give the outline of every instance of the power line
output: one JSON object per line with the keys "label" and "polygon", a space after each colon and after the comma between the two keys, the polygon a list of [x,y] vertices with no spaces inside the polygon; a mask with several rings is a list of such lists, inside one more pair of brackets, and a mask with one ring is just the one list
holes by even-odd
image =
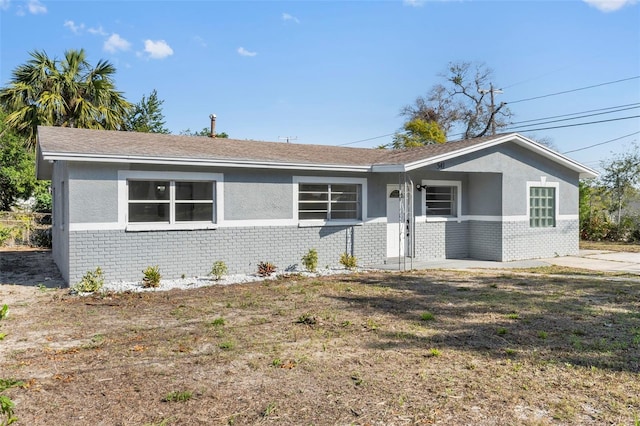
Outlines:
{"label": "power line", "polygon": [[[623,108],[609,111],[596,113],[577,116],[569,118],[564,118],[555,120],[545,121],[529,124],[524,125],[519,127],[520,128],[525,127],[536,126],[540,125],[553,123],[558,122],[567,121],[596,116],[624,111],[632,109],[640,108],[640,104],[639,106]],[[523,123],[522,122],[518,123],[510,123],[513,125]],[[529,121],[534,121],[533,119]]]}
{"label": "power line", "polygon": [[355,141],[346,143],[339,144],[336,146],[343,146],[350,145],[362,142],[364,142],[390,136],[395,135],[395,131],[394,133],[387,134],[373,137],[365,139]]}
{"label": "power line", "polygon": [[621,117],[605,120],[594,121],[582,123],[568,124],[559,126],[543,127],[544,128],[526,129],[517,128],[513,129],[505,129],[511,132],[516,132],[522,130],[527,132],[543,130],[556,129],[561,128],[572,127],[602,123],[616,121],[631,119],[636,118],[640,118],[640,115],[636,115],[634,116]]}
{"label": "power line", "polygon": [[563,152],[562,154],[566,154],[580,151],[584,150],[598,146],[610,143],[621,139],[639,134],[640,134],[640,131],[635,131],[637,132],[632,133],[619,137],[602,142],[576,149]]}
{"label": "power line", "polygon": [[511,125],[519,124],[538,121],[566,117],[581,114],[585,114],[594,112],[605,111],[620,108],[632,107],[636,107],[640,106],[640,103],[633,103],[631,104],[627,104],[609,107],[597,109],[589,110],[578,112],[559,115],[544,117],[535,119],[525,120],[517,122],[512,122]]}
{"label": "power line", "polygon": [[593,85],[574,89],[553,93],[534,97],[517,100],[506,103],[511,104],[528,101],[564,94],[593,88],[627,81],[640,78],[640,76],[636,76],[627,78]]}

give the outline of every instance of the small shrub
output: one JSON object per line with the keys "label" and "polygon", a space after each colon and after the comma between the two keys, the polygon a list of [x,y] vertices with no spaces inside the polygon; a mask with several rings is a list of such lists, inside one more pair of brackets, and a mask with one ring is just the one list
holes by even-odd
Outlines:
{"label": "small shrub", "polygon": [[318,254],[316,249],[313,248],[308,251],[308,253],[303,256],[301,260],[306,269],[311,272],[315,272],[317,270],[318,260]]}
{"label": "small shrub", "polygon": [[357,267],[357,259],[356,257],[345,252],[341,255],[340,260],[340,264],[342,264],[345,268],[349,269],[353,269]]}
{"label": "small shrub", "polygon": [[0,225],[0,246],[4,245],[6,241],[8,241],[12,236],[12,232],[11,228]]}
{"label": "small shrub", "polygon": [[220,280],[223,276],[227,274],[228,270],[227,266],[224,261],[215,261],[209,274],[209,275],[213,276],[216,281]]}
{"label": "small shrub", "polygon": [[142,271],[144,275],[142,282],[143,288],[156,288],[160,286],[161,275],[159,271],[159,266],[150,266],[146,268],[146,269]]}
{"label": "small shrub", "polygon": [[258,275],[262,277],[266,277],[276,272],[276,268],[277,269],[275,265],[269,262],[260,262],[258,265],[258,272],[257,270]]}
{"label": "small shrub", "polygon": [[80,282],[76,284],[73,288],[76,292],[96,292],[101,290],[104,284],[104,280],[103,273],[100,267],[96,267],[95,271],[87,271]]}
{"label": "small shrub", "polygon": [[191,391],[175,391],[167,394],[163,399],[164,402],[183,402],[187,401],[192,398],[193,394]]}

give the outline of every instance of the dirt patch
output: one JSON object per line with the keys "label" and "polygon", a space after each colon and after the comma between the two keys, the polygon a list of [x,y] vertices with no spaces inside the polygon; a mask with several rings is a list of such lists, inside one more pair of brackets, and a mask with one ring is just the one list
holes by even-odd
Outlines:
{"label": "dirt patch", "polygon": [[0,325],[7,336],[0,344],[0,372],[23,381],[28,385],[10,391],[21,424],[136,425],[323,424],[479,424],[631,424],[640,413],[640,282],[614,277],[520,275],[507,272],[459,272],[423,271],[410,273],[367,273],[317,279],[291,278],[268,282],[152,293],[116,294],[87,297],[70,296],[67,291],[23,287],[25,297],[13,299],[9,318]]}
{"label": "dirt patch", "polygon": [[65,287],[66,285],[53,260],[50,250],[34,249],[7,249],[0,249],[0,285],[7,284],[12,284],[24,286],[44,286],[50,288]]}

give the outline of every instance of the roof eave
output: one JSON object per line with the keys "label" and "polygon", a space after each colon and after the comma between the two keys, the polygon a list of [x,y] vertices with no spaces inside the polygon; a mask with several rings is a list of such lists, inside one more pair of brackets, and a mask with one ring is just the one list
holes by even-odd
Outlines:
{"label": "roof eave", "polygon": [[105,155],[92,155],[73,153],[50,153],[44,152],[40,155],[43,161],[76,161],[110,163],[127,163],[150,164],[172,165],[181,166],[196,166],[219,167],[242,168],[278,169],[297,170],[338,171],[351,172],[371,172],[371,166],[367,165],[314,164],[289,162],[256,161],[246,160],[206,159],[139,156]]}

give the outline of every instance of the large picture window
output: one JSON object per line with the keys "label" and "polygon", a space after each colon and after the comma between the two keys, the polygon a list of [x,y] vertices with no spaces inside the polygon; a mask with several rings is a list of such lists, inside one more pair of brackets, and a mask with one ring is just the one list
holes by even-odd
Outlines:
{"label": "large picture window", "polygon": [[556,208],[556,187],[539,187],[533,186],[529,188],[529,219],[531,227],[554,227],[556,224],[555,214]]}
{"label": "large picture window", "polygon": [[128,223],[165,223],[170,224],[187,222],[214,222],[214,181],[144,180],[128,180]]}
{"label": "large picture window", "polygon": [[312,183],[300,183],[298,194],[298,216],[300,220],[323,220],[327,221],[336,220],[360,220],[362,217],[361,190],[361,185],[357,184],[334,184]]}

